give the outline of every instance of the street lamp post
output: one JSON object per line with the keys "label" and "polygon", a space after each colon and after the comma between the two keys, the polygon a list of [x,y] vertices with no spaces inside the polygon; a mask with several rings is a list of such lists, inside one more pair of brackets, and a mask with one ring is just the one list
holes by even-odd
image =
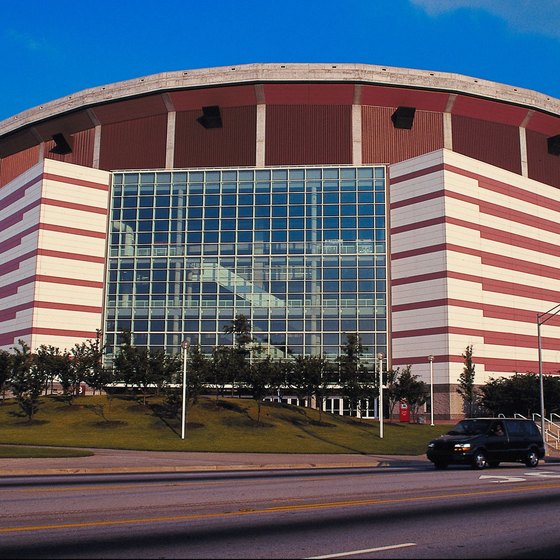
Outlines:
{"label": "street lamp post", "polygon": [[187,339],[182,342],[181,346],[182,350],[182,410],[181,433],[181,438],[185,440],[186,424],[186,389],[187,385],[186,381],[187,357],[190,341]]}
{"label": "street lamp post", "polygon": [[428,359],[430,366],[430,422],[431,426],[434,426],[434,391],[433,368],[433,364],[434,356],[429,354]]}
{"label": "street lamp post", "polygon": [[378,353],[377,356],[379,363],[379,413],[380,438],[382,439],[384,437],[383,428],[383,382],[382,367],[383,357],[384,357],[383,353]]}
{"label": "street lamp post", "polygon": [[545,437],[545,422],[544,413],[545,409],[544,404],[544,390],[543,379],[542,356],[541,326],[560,312],[560,304],[557,304],[549,310],[543,313],[537,314],[538,351],[539,373],[540,400],[541,418],[541,433],[544,441]]}

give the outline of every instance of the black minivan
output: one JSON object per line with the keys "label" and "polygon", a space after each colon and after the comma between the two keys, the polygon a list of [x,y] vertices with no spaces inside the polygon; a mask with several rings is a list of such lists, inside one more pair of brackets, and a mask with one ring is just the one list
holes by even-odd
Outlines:
{"label": "black minivan", "polygon": [[439,469],[444,469],[450,464],[466,464],[475,469],[482,469],[488,467],[496,467],[502,462],[523,462],[528,467],[536,467],[545,454],[545,446],[540,432],[536,424],[532,420],[512,418],[470,418],[461,421],[451,430],[447,434],[429,442],[427,452],[428,459]]}

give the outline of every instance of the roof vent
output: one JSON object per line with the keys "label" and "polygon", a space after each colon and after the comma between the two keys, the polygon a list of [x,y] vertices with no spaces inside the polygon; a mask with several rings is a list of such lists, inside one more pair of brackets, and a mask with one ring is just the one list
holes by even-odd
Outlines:
{"label": "roof vent", "polygon": [[554,155],[560,155],[560,134],[550,137],[547,140],[548,149],[548,153]]}
{"label": "roof vent", "polygon": [[203,126],[203,127],[207,129],[216,128],[222,128],[222,121],[219,106],[208,106],[202,108],[203,115],[196,120]]}
{"label": "roof vent", "polygon": [[416,109],[413,107],[409,107],[399,106],[392,115],[391,119],[395,128],[400,129],[411,129],[413,125],[414,118]]}
{"label": "roof vent", "polygon": [[55,142],[55,146],[50,150],[50,153],[62,155],[68,154],[72,152],[72,149],[69,143],[66,139],[62,133],[57,133],[52,136],[52,140]]}

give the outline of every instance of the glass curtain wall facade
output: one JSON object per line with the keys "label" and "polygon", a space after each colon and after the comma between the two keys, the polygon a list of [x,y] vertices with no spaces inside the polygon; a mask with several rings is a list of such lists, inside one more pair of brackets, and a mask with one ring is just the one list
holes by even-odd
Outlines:
{"label": "glass curtain wall facade", "polygon": [[119,331],[131,330],[134,343],[177,353],[184,339],[200,346],[202,351],[209,354],[215,345],[232,344],[232,337],[222,331],[240,313],[251,321],[253,335],[272,356],[311,355],[339,356],[347,333],[359,333],[368,356],[372,358],[379,352],[387,353],[387,297],[386,192],[385,167],[323,167],[287,168],[117,172],[113,177],[104,333],[109,359],[119,341]]}

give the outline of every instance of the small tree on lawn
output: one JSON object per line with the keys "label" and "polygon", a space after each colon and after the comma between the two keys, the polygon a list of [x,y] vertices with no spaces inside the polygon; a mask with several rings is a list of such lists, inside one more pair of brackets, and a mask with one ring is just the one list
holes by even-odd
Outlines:
{"label": "small tree on lawn", "polygon": [[161,350],[152,351],[144,347],[137,347],[132,344],[132,337],[130,331],[122,331],[122,342],[120,351],[114,359],[114,366],[118,377],[128,385],[139,389],[143,397],[143,404],[147,405],[147,395],[155,388],[159,393],[165,385],[173,378],[180,365],[180,360],[178,356],[169,356]]}
{"label": "small tree on lawn", "polygon": [[107,386],[115,381],[115,376],[112,368],[105,367],[103,364],[103,353],[104,347],[101,346],[99,334],[95,341],[89,340],[80,344],[76,344],[72,350],[73,362],[75,366],[81,373],[80,377],[93,389],[93,393],[105,391],[110,398],[110,392],[106,390]]}
{"label": "small tree on lawn", "polygon": [[348,400],[351,415],[358,410],[360,400],[367,399],[375,393],[373,381],[363,361],[364,348],[358,333],[350,333],[346,335],[346,343],[341,347],[342,351],[342,355],[337,360],[339,365],[340,379],[343,394]]}
{"label": "small tree on lawn", "polygon": [[417,421],[419,409],[425,403],[429,392],[427,384],[420,380],[419,380],[417,375],[412,374],[411,365],[407,365],[400,372],[397,384],[397,393],[399,400],[406,400],[410,409],[412,420]]}
{"label": "small tree on lawn", "polygon": [[251,351],[249,346],[254,340],[251,333],[251,324],[248,318],[242,314],[238,314],[232,322],[223,329],[224,333],[233,335],[233,347],[230,353],[228,366],[226,370],[226,376],[227,380],[231,385],[231,393],[234,394],[236,381],[240,378],[242,379],[247,377],[249,366],[249,362]]}
{"label": "small tree on lawn", "polygon": [[63,400],[70,405],[75,397],[80,379],[76,370],[73,366],[70,355],[67,351],[61,352],[60,349],[51,345],[42,345],[37,349],[36,358],[36,366],[47,381],[57,380],[61,385],[63,392]]}
{"label": "small tree on lawn", "polygon": [[39,407],[39,399],[45,383],[45,376],[42,370],[36,366],[36,358],[25,341],[19,339],[18,343],[21,348],[13,347],[14,353],[12,360],[12,371],[10,377],[9,386],[18,404],[23,412],[27,417],[29,422],[32,422],[33,418]]}
{"label": "small tree on lawn", "polygon": [[5,398],[5,392],[7,384],[11,374],[12,368],[12,354],[4,350],[0,350],[0,392],[2,395],[2,403]]}
{"label": "small tree on lawn", "polygon": [[459,384],[457,391],[461,396],[463,400],[463,406],[465,414],[469,417],[475,416],[478,405],[479,394],[475,384],[475,365],[473,361],[473,346],[471,345],[466,347],[465,351],[462,355],[464,362],[463,370],[459,378]]}
{"label": "small tree on lawn", "polygon": [[392,421],[393,413],[395,407],[400,401],[402,397],[401,394],[401,388],[399,384],[400,369],[398,368],[391,369],[386,372],[386,389],[384,389],[384,395],[386,398],[388,403],[389,421]]}
{"label": "small tree on lawn", "polygon": [[267,356],[263,359],[260,359],[251,364],[245,371],[245,375],[243,379],[250,391],[253,398],[257,405],[257,425],[260,424],[261,411],[263,399],[270,394],[271,375],[273,367],[271,356]]}

